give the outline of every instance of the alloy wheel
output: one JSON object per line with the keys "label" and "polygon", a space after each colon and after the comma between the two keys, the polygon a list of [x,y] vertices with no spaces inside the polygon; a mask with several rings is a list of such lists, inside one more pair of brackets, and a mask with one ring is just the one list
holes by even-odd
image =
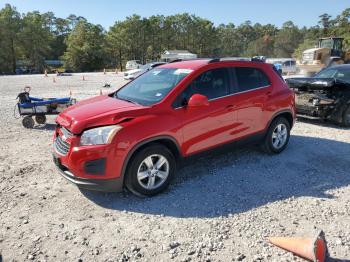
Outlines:
{"label": "alloy wheel", "polygon": [[272,134],[272,144],[275,149],[279,149],[283,147],[287,141],[288,133],[286,125],[282,123],[279,123],[275,128]]}
{"label": "alloy wheel", "polygon": [[143,160],[139,166],[137,173],[137,179],[140,185],[147,190],[151,190],[155,189],[159,187],[166,181],[169,174],[169,163],[167,159],[162,155],[158,154],[154,154],[147,157]]}

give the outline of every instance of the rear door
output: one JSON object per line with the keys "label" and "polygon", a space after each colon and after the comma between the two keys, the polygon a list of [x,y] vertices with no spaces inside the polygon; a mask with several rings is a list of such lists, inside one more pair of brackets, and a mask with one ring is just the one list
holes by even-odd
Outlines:
{"label": "rear door", "polygon": [[[224,143],[233,139],[232,131],[235,126],[233,108],[234,106],[232,94],[232,80],[228,68],[217,68],[206,71],[199,76],[187,86],[177,99],[175,108],[176,114],[183,124],[182,128],[183,138],[183,150],[186,155],[201,151],[218,145]],[[186,103],[193,94],[201,94],[207,96],[209,102],[209,106],[204,106],[197,108],[187,108]]]}
{"label": "rear door", "polygon": [[237,139],[260,131],[264,129],[266,124],[264,117],[263,111],[268,98],[271,92],[272,87],[269,79],[262,69],[255,67],[236,67],[231,70],[235,84],[234,85],[236,88],[234,98],[234,110],[236,114],[236,124],[237,126],[235,131]]}

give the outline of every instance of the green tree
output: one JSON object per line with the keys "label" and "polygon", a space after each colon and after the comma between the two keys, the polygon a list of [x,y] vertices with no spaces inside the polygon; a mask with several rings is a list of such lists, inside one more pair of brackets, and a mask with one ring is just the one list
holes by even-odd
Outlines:
{"label": "green tree", "polygon": [[19,33],[21,26],[21,19],[20,15],[15,8],[8,4],[4,8],[0,10],[0,71],[6,72],[10,72],[14,73],[16,69],[16,59],[18,55],[18,49]]}
{"label": "green tree", "polygon": [[23,18],[23,25],[22,29],[20,33],[21,51],[25,59],[27,59],[34,68],[41,71],[45,68],[45,60],[50,54],[50,43],[53,37],[50,31],[50,25],[47,21],[46,17],[37,11],[26,13],[26,15]]}
{"label": "green tree", "polygon": [[67,51],[63,54],[63,59],[65,62],[65,66],[77,71],[91,71],[98,70],[102,69],[105,64],[106,55],[105,48],[105,36],[103,28],[99,25],[94,25],[83,20],[78,22],[68,37],[66,42],[67,46]]}
{"label": "green tree", "polygon": [[107,39],[107,43],[106,47],[110,58],[110,63],[114,66],[119,66],[120,69],[123,70],[123,64],[126,59],[127,47],[124,39],[128,36],[126,36],[125,24],[122,22],[116,22],[110,29],[106,37]]}
{"label": "green tree", "polygon": [[278,32],[275,38],[274,47],[274,53],[276,57],[291,57],[294,51],[299,45],[302,41],[303,40],[303,36],[297,26],[295,26],[293,22],[289,21],[285,23],[284,23],[281,30]]}

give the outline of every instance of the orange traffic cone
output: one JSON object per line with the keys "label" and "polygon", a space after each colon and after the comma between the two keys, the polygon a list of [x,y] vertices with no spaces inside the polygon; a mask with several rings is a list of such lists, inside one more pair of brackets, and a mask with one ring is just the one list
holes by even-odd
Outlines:
{"label": "orange traffic cone", "polygon": [[298,256],[313,262],[324,262],[328,254],[327,246],[323,230],[315,238],[297,237],[275,237],[269,238],[269,242],[274,245],[279,247],[287,251],[289,251]]}

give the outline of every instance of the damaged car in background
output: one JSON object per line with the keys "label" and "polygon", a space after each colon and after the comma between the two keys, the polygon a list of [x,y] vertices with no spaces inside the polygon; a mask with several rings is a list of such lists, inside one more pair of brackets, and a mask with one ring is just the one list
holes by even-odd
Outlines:
{"label": "damaged car in background", "polygon": [[290,78],[286,80],[290,88],[294,90],[296,98],[296,106],[298,114],[321,118],[321,119],[334,122],[350,128],[350,64],[346,65],[339,65],[327,68],[321,71],[312,78]]}

